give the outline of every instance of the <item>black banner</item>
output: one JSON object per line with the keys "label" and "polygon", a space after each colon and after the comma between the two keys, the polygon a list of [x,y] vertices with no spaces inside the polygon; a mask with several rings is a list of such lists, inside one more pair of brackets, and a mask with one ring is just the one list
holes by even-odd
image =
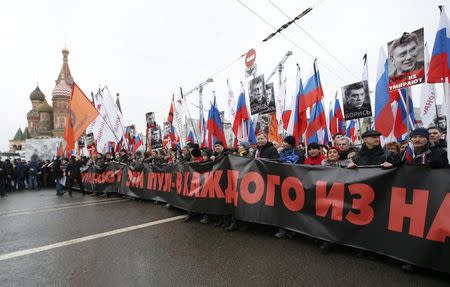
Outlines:
{"label": "black banner", "polygon": [[144,199],[165,201],[181,209],[211,214],[233,214],[237,219],[282,227],[317,238],[379,253],[427,268],[450,273],[450,226],[450,169],[440,169],[434,170],[424,167],[406,166],[398,169],[362,168],[351,170],[341,168],[284,164],[268,161],[228,156],[218,163],[176,164],[163,166],[145,165],[141,171],[113,163],[103,171],[83,173],[83,182],[88,183],[97,190],[116,191]]}

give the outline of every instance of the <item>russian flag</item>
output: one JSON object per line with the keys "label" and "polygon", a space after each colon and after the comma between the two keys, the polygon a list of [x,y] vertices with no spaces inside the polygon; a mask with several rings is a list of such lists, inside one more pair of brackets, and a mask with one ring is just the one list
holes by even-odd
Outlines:
{"label": "russian flag", "polygon": [[346,132],[346,136],[351,139],[352,143],[355,143],[357,140],[356,124],[356,120],[352,119],[354,120],[350,120],[350,122],[348,126],[347,127]]}
{"label": "russian flag", "polygon": [[216,105],[216,99],[214,96],[214,101],[215,102],[211,103],[211,107],[208,115],[207,128],[209,133],[208,137],[208,143],[210,147],[213,147],[216,140],[222,141],[224,147],[226,148],[227,146],[226,140],[223,128],[223,125],[220,118],[220,114],[218,109]]}
{"label": "russian flag", "polygon": [[344,118],[339,100],[336,96],[335,101],[334,108],[332,111],[330,107],[330,115],[329,119],[330,123],[330,132],[332,136],[333,136],[338,133],[345,134],[346,130],[345,129],[345,123]]}
{"label": "russian flag", "polygon": [[389,93],[388,86],[388,61],[385,55],[383,48],[380,48],[378,68],[376,85],[375,96],[375,129],[380,132],[383,136],[387,137],[391,134],[393,126],[394,119],[391,105],[392,101]]}
{"label": "russian flag", "polygon": [[247,106],[244,89],[241,84],[241,92],[239,96],[237,105],[232,129],[238,141],[247,141],[252,144],[256,144],[256,138],[253,123],[250,118],[250,115],[248,111]]}
{"label": "russian flag", "polygon": [[311,110],[311,113],[306,132],[306,139],[308,144],[315,142],[321,144],[326,144],[327,139],[325,137],[327,127],[326,122],[325,112],[321,101],[314,104]]}
{"label": "russian flag", "polygon": [[187,141],[188,142],[195,143],[195,138],[193,133],[191,129],[188,134]]}
{"label": "russian flag", "polygon": [[443,83],[445,80],[445,78],[450,78],[450,24],[444,9],[442,6],[439,25],[436,35],[431,58],[428,71],[427,83]]}
{"label": "russian flag", "polygon": [[[293,110],[289,112],[289,121],[286,129],[287,133],[294,136],[297,141],[302,141],[303,134],[304,134],[307,128],[307,120],[306,111],[307,109],[301,99],[303,98],[304,94],[303,84],[302,83],[300,67],[297,65],[297,93],[293,105]],[[285,114],[283,114],[283,122],[285,122]]]}
{"label": "russian flag", "polygon": [[412,164],[413,162],[414,154],[411,142],[410,141],[406,147],[404,155],[404,159],[406,163]]}
{"label": "russian flag", "polygon": [[138,150],[138,149],[143,143],[142,136],[138,134],[139,135],[136,135],[134,139],[134,143],[131,147],[131,152],[134,153]]}
{"label": "russian flag", "polygon": [[[397,102],[397,108],[394,126],[394,135],[398,142],[402,140],[407,136],[408,130],[408,124],[410,130],[414,129],[414,121],[415,123],[414,114],[414,109],[412,99],[410,95],[410,88],[406,89],[402,89],[392,92],[392,96]],[[407,113],[407,106],[409,107],[409,111]],[[409,121],[409,123],[406,122]]]}
{"label": "russian flag", "polygon": [[314,61],[313,68],[313,73],[308,79],[305,86],[303,88],[303,92],[301,95],[300,100],[301,106],[300,104],[301,111],[306,111],[306,109],[312,107],[316,103],[322,100],[323,96],[323,92],[321,84],[319,72],[316,66],[316,61]]}

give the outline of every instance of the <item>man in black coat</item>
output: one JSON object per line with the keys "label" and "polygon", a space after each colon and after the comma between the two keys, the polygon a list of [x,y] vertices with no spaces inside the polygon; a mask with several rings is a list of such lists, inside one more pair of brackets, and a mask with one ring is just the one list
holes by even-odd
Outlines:
{"label": "man in black coat", "polygon": [[410,139],[412,143],[413,147],[413,154],[407,155],[408,151],[405,151],[402,157],[405,163],[415,165],[427,166],[433,168],[440,168],[444,167],[448,165],[447,151],[443,147],[435,146],[431,147],[429,130],[422,128],[417,128],[410,133]]}
{"label": "man in black coat", "polygon": [[381,133],[375,130],[368,130],[362,134],[363,143],[360,151],[352,158],[350,164],[349,162],[348,168],[355,168],[359,166],[379,166],[385,168],[390,168],[399,164],[400,160],[397,156],[383,149],[380,144],[380,139]]}
{"label": "man in black coat", "polygon": [[66,174],[68,177],[69,182],[68,186],[69,190],[69,195],[72,196],[72,189],[75,182],[78,184],[84,196],[86,195],[86,192],[83,186],[81,177],[81,173],[80,169],[82,165],[83,165],[87,162],[85,161],[76,160],[75,156],[72,156],[66,168]]}
{"label": "man in black coat", "polygon": [[255,153],[255,158],[264,158],[269,159],[276,160],[280,157],[279,156],[277,149],[274,147],[272,143],[268,141],[268,136],[264,133],[260,132],[257,136],[257,149]]}
{"label": "man in black coat", "polygon": [[57,195],[63,195],[64,193],[62,187],[61,181],[64,174],[63,174],[61,161],[59,157],[57,157],[54,161],[52,165],[52,170],[54,178],[55,178]]}
{"label": "man in black coat", "polygon": [[2,162],[0,158],[0,195],[1,197],[5,197],[6,195],[5,183],[6,181],[6,170],[3,160]]}

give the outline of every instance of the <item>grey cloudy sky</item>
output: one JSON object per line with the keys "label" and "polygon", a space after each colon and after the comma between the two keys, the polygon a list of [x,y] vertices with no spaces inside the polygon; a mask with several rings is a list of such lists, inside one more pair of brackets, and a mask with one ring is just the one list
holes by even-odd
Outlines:
{"label": "grey cloudy sky", "polygon": [[[256,48],[258,73],[269,74],[287,51],[292,49],[293,55],[286,63],[285,75],[288,80],[288,96],[295,92],[295,63],[299,63],[303,71],[310,71],[313,58],[317,56],[327,103],[332,99],[336,90],[345,85],[360,80],[363,53],[367,52],[369,59],[369,85],[374,89],[379,46],[386,47],[387,42],[398,37],[405,31],[412,31],[424,26],[426,41],[432,46],[439,16],[437,6],[447,1],[439,0],[382,0],[374,1],[346,0],[342,1],[322,0],[308,15],[298,21],[299,25],[325,47],[352,72],[346,70],[293,24],[284,33],[293,43],[279,35],[265,44],[260,41],[274,30],[235,0],[147,1],[84,1],[30,1],[19,1],[4,1],[0,6],[0,34],[2,38],[0,49],[0,88],[2,125],[0,131],[0,150],[7,150],[7,140],[13,138],[16,129],[26,127],[26,113],[32,108],[28,97],[38,83],[49,101],[62,63],[61,49],[66,45],[70,51],[69,63],[74,79],[86,94],[106,84],[114,94],[119,91],[126,123],[136,123],[138,130],[143,130],[146,112],[155,111],[159,123],[167,116],[171,95],[182,87],[186,91],[213,75],[214,81],[204,89],[204,102],[209,103],[215,90],[220,110],[225,108],[227,95],[226,79],[230,78],[235,94],[239,94],[239,81],[248,82],[244,77],[244,60],[240,59],[227,68],[222,69],[251,48]],[[274,26],[278,26],[289,20],[267,0],[240,0]],[[270,0],[292,18],[317,1]],[[197,95],[190,95],[189,102],[198,102]],[[189,107],[193,115],[199,114],[193,105]],[[306,50],[311,56],[304,53],[298,46]],[[415,94],[415,105],[420,104]]]}

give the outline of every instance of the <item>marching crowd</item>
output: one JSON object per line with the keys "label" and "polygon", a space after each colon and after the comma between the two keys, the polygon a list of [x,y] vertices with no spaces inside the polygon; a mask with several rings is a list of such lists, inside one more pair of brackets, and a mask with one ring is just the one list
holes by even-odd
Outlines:
{"label": "marching crowd", "polygon": [[[246,141],[239,142],[236,149],[226,149],[221,141],[216,141],[212,150],[208,148],[202,148],[196,143],[188,143],[183,148],[161,149],[145,152],[128,153],[124,148],[116,154],[109,152],[103,154],[95,153],[90,158],[82,157],[78,159],[74,156],[68,158],[43,161],[33,158],[28,162],[18,159],[12,162],[8,159],[0,162],[0,186],[1,196],[5,197],[7,192],[26,189],[31,190],[56,186],[57,195],[63,195],[64,184],[68,189],[71,197],[74,184],[78,184],[84,196],[86,193],[81,182],[81,169],[86,166],[94,166],[101,168],[112,162],[116,162],[128,165],[132,169],[142,169],[144,163],[159,165],[181,162],[198,163],[210,161],[214,162],[225,156],[230,154],[242,157],[267,159],[289,164],[319,165],[352,169],[364,166],[387,168],[399,167],[404,164],[427,166],[433,168],[442,168],[448,166],[447,151],[447,144],[441,129],[437,127],[417,128],[410,132],[409,141],[399,142],[389,142],[381,146],[380,138],[381,134],[375,130],[368,130],[361,135],[362,141],[361,146],[353,146],[350,139],[341,134],[333,135],[333,144],[323,145],[316,143],[310,143],[307,147],[292,136],[286,136],[281,144],[269,141],[267,135],[263,133],[257,134],[257,146],[252,146]],[[232,216],[215,217],[207,214],[202,214],[200,222],[204,224],[212,222],[230,231],[240,228],[246,228],[247,223],[238,221]],[[325,254],[334,249],[335,245],[329,242],[321,242],[321,251]],[[281,238],[291,235],[289,231],[279,227],[274,236]],[[402,268],[407,271],[412,271],[415,267],[406,263]],[[185,221],[193,218],[192,214],[188,213]]]}
{"label": "marching crowd", "polygon": [[385,168],[397,167],[403,164],[424,165],[434,168],[440,168],[448,165],[447,154],[447,144],[442,131],[438,126],[427,128],[416,128],[409,134],[409,141],[397,142],[389,142],[381,146],[380,138],[381,134],[375,130],[369,130],[361,135],[362,145],[354,146],[349,138],[339,133],[333,136],[333,142],[328,145],[321,145],[317,143],[310,143],[306,148],[304,143],[296,141],[294,136],[286,136],[281,144],[276,142],[270,142],[266,134],[258,133],[256,147],[244,141],[238,143],[237,148],[233,149],[225,148],[222,142],[216,141],[213,148],[202,148],[196,143],[188,142],[183,148],[175,147],[168,149],[162,148],[146,152],[128,153],[125,149],[121,149],[118,153],[108,152],[104,154],[94,153],[89,158],[85,157],[78,158],[74,157],[42,161],[34,155],[29,162],[19,159],[0,161],[0,193],[3,198],[9,192],[27,189],[32,190],[56,186],[58,196],[62,193],[63,185],[69,187],[69,194],[72,194],[72,186],[76,183],[80,185],[85,195],[81,182],[81,169],[85,166],[93,166],[102,167],[111,162],[117,162],[129,165],[133,170],[145,163],[160,165],[181,162],[188,162],[197,163],[218,160],[222,157],[230,154],[243,157],[268,159],[290,164],[319,165],[346,168],[356,168],[360,166],[379,166]]}

